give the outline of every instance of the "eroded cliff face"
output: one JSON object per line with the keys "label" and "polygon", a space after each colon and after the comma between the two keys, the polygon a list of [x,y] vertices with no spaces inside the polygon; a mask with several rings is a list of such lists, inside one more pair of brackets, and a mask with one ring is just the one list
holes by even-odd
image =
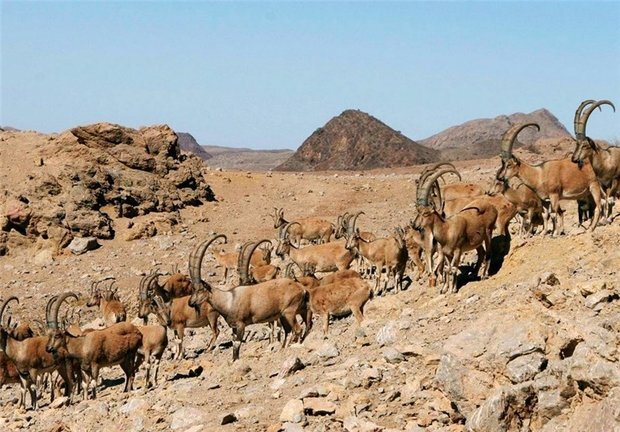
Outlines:
{"label": "eroded cliff face", "polygon": [[2,159],[7,166],[6,182],[1,185],[2,225],[4,252],[10,252],[11,247],[39,238],[52,241],[59,248],[66,246],[73,236],[107,239],[114,237],[114,219],[121,217],[129,218],[154,212],[174,212],[188,205],[196,205],[214,199],[213,192],[202,176],[203,162],[193,155],[181,155],[176,133],[166,125],[146,127],[137,130],[107,123],[99,123],[74,128],[54,136],[23,132],[2,132]]}

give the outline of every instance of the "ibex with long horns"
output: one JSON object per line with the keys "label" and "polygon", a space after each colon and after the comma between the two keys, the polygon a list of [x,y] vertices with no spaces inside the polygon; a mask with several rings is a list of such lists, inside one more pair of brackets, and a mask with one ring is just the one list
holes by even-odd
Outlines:
{"label": "ibex with long horns", "polygon": [[428,266],[434,272],[432,260],[432,253],[426,253],[433,250],[433,242],[437,242],[438,246],[439,258],[438,266],[443,266],[444,281],[440,292],[445,293],[448,289],[452,292],[456,292],[458,267],[463,253],[475,249],[478,253],[478,260],[476,264],[474,273],[477,274],[482,265],[482,277],[487,277],[491,252],[490,247],[492,234],[497,217],[497,211],[492,205],[482,201],[466,207],[456,214],[449,218],[444,218],[435,206],[431,204],[430,195],[431,187],[441,175],[453,170],[451,167],[434,172],[423,184],[418,184],[416,205],[418,212],[418,216],[413,224],[415,228],[425,230],[425,250]]}
{"label": "ibex with long horns", "polygon": [[574,163],[570,159],[550,160],[537,165],[531,165],[522,161],[512,154],[512,148],[518,133],[527,127],[534,127],[540,130],[539,124],[533,123],[526,123],[512,126],[504,135],[502,139],[500,156],[502,164],[496,175],[497,180],[502,180],[517,177],[522,180],[524,184],[533,189],[540,198],[550,200],[550,216],[554,225],[554,236],[563,233],[563,212],[560,207],[560,200],[577,200],[584,199],[591,195],[596,205],[594,217],[588,230],[593,232],[600,218],[601,202],[601,190],[599,182],[590,163],[584,163],[581,167]]}
{"label": "ibex with long horns", "polygon": [[67,292],[60,295],[51,312],[51,323],[45,351],[54,355],[64,354],[68,359],[76,360],[80,364],[84,381],[84,399],[87,398],[90,385],[94,381],[92,395],[96,399],[96,385],[100,368],[120,365],[126,376],[124,392],[132,390],[135,373],[136,357],[138,351],[142,344],[142,333],[133,325],[126,322],[117,323],[107,328],[86,333],[77,328],[72,326],[65,328],[58,323],[58,315],[60,307],[66,299],[71,298],[78,299],[77,295],[71,292]]}
{"label": "ibex with long horns", "polygon": [[[233,349],[233,360],[237,360],[247,325],[272,322],[276,320],[280,321],[285,333],[282,344],[285,346],[288,334],[292,331],[294,335],[293,339],[301,338],[301,328],[296,319],[297,314],[305,315],[307,298],[303,286],[288,278],[277,279],[254,285],[241,285],[228,290],[213,286],[201,278],[201,265],[208,246],[216,239],[227,240],[224,235],[218,234],[196,246],[191,255],[189,264],[190,274],[194,287],[194,292],[189,301],[190,306],[197,308],[208,302],[225,320],[232,329],[234,334]],[[249,265],[249,257],[246,253],[242,272],[240,276],[241,280],[247,280],[246,272]]]}
{"label": "ibex with long horns", "polygon": [[[21,385],[20,406],[26,409],[26,395],[29,391],[31,397],[32,407],[36,411],[38,404],[37,381],[43,374],[58,371],[66,384],[66,395],[70,396],[73,389],[73,383],[71,366],[63,354],[53,355],[46,350],[47,336],[36,336],[21,340],[15,339],[12,330],[10,317],[6,324],[2,320],[5,310],[11,301],[19,302],[18,298],[13,296],[5,300],[0,308],[0,348],[14,364],[18,372]],[[50,318],[51,307],[57,299],[56,295],[48,301],[46,309],[46,319],[49,330],[53,328],[53,322]]]}
{"label": "ibex with long horns", "polygon": [[[616,195],[620,192],[620,147],[612,147],[604,148],[595,142],[586,135],[586,127],[589,116],[595,109],[605,105],[611,106],[615,113],[615,107],[612,102],[605,100],[598,101],[590,100],[586,100],[580,105],[575,114],[574,126],[575,126],[576,147],[570,160],[582,166],[586,161],[590,163],[601,185],[605,196],[603,214],[604,221],[608,221],[612,216],[613,209]],[[585,108],[587,110],[582,113]]]}

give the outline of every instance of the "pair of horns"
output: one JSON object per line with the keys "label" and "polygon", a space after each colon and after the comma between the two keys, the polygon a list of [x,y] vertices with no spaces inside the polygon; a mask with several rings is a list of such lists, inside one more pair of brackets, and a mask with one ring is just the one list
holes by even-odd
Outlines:
{"label": "pair of horns", "polygon": [[586,128],[587,122],[592,112],[597,108],[601,111],[601,106],[606,105],[610,105],[615,113],[615,107],[613,103],[608,100],[604,100],[596,101],[590,99],[582,102],[578,107],[575,113],[574,120],[574,127],[575,135],[577,140],[585,139],[586,135]]}
{"label": "pair of horns", "polygon": [[421,206],[428,206],[430,196],[431,188],[435,186],[438,188],[437,182],[439,178],[446,174],[451,173],[455,174],[461,181],[461,176],[453,164],[445,162],[440,162],[423,171],[418,182],[416,194],[416,205]]}

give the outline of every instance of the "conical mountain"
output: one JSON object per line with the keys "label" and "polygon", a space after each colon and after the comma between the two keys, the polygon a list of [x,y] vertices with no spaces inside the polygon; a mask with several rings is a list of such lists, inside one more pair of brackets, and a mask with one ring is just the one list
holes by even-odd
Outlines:
{"label": "conical mountain", "polygon": [[289,171],[348,170],[360,170],[387,167],[407,166],[432,162],[437,160],[439,152],[433,149],[426,148],[391,128],[371,115],[358,110],[347,110],[333,118],[307,138],[295,153],[287,161],[276,168],[276,170]]}

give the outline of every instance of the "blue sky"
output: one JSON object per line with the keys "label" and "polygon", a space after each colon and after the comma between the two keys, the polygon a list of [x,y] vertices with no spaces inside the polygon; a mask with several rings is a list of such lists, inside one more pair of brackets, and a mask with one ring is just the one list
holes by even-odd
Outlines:
{"label": "blue sky", "polygon": [[[266,148],[295,148],[318,127],[348,107],[368,112],[413,139],[422,139],[449,127],[472,119],[548,108],[571,130],[574,110],[582,99],[612,99],[620,110],[620,2],[295,2],[30,2],[1,0],[1,124],[47,132],[59,131],[81,124],[108,121],[134,127],[162,122],[193,134],[201,144]],[[607,108],[591,117],[587,133],[594,138],[620,139],[620,115]]]}

